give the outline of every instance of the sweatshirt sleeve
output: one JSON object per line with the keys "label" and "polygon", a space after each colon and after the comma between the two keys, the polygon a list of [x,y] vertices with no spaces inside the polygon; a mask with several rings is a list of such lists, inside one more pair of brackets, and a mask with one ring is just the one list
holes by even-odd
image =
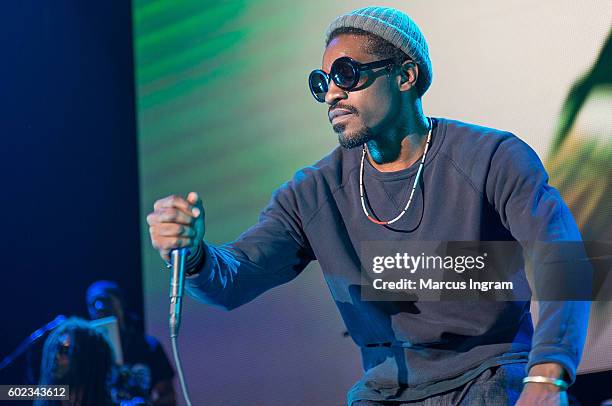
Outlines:
{"label": "sweatshirt sleeve", "polygon": [[[488,201],[493,204],[504,225],[524,248],[535,242],[552,242],[581,241],[581,235],[571,213],[558,192],[548,184],[548,176],[537,154],[525,143],[514,136],[510,136],[501,142],[493,155],[486,186],[486,193]],[[576,369],[579,364],[586,336],[590,306],[590,301],[558,301],[538,301],[538,322],[534,334],[527,367],[527,371],[535,364],[554,362],[560,364],[566,371],[571,383],[575,380]]]}
{"label": "sweatshirt sleeve", "polygon": [[266,208],[261,212],[258,223],[243,233],[233,242],[218,246],[204,243],[202,247],[204,257],[198,272],[186,279],[186,288],[189,294],[200,301],[230,310],[248,302],[269,289],[292,280],[315,258],[309,243],[303,232],[301,218],[294,191],[295,182],[291,181],[285,184],[275,192]]}

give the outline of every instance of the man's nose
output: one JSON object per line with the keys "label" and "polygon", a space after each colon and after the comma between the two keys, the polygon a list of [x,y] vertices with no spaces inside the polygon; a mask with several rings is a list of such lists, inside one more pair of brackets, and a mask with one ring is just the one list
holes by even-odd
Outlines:
{"label": "man's nose", "polygon": [[330,81],[328,91],[325,96],[325,102],[331,106],[335,105],[338,101],[343,100],[348,98],[348,93],[344,90],[338,87],[333,81],[334,80]]}

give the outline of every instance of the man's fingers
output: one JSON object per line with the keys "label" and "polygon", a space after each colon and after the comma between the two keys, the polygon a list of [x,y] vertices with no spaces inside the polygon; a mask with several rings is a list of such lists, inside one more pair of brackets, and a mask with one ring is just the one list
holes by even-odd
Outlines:
{"label": "man's fingers", "polygon": [[204,211],[203,208],[202,201],[198,193],[196,192],[190,192],[187,197],[188,202],[192,205],[193,209],[192,210],[193,216],[198,217]]}
{"label": "man's fingers", "polygon": [[190,192],[187,197],[187,201],[192,205],[196,205],[196,204],[199,199],[197,192]]}
{"label": "man's fingers", "polygon": [[149,231],[153,247],[159,252],[161,257],[166,261],[170,261],[171,250],[193,246],[196,239],[202,238],[197,233],[203,234],[203,216],[204,212],[202,202],[199,196],[196,192],[190,192],[185,199],[177,195],[173,195],[157,200],[154,204],[154,211],[147,216],[146,220],[149,226]]}
{"label": "man's fingers", "polygon": [[146,218],[147,224],[151,226],[162,223],[177,223],[186,225],[190,225],[195,218],[189,216],[182,212],[177,209],[171,208],[162,208],[157,211],[150,213]]}
{"label": "man's fingers", "polygon": [[190,238],[182,237],[159,237],[155,239],[154,246],[157,250],[160,250],[160,254],[163,251],[169,251],[180,248],[192,246],[194,241]]}
{"label": "man's fingers", "polygon": [[186,214],[193,217],[197,217],[193,212],[194,206],[185,199],[176,195],[172,195],[165,198],[160,199],[154,203],[154,210],[158,211],[165,208],[170,208],[177,209]]}
{"label": "man's fingers", "polygon": [[156,212],[152,213],[151,217],[146,218],[150,225],[161,223],[176,223],[184,225],[189,225],[193,224],[194,218],[177,209],[171,208],[163,208]]}
{"label": "man's fingers", "polygon": [[196,230],[192,227],[186,225],[171,223],[161,223],[151,226],[149,230],[152,235],[163,237],[187,237],[191,238],[196,236]]}

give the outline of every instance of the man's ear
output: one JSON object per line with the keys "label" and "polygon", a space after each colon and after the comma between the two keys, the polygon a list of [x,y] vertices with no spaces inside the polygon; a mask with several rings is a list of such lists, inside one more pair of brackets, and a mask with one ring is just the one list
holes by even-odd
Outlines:
{"label": "man's ear", "polygon": [[416,84],[418,77],[418,66],[415,62],[411,61],[406,61],[400,66],[401,74],[400,91],[406,91],[416,86]]}

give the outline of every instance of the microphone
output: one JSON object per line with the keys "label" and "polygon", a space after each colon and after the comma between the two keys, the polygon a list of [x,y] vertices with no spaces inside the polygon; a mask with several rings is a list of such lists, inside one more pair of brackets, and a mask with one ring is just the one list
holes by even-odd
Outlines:
{"label": "microphone", "polygon": [[169,318],[170,338],[176,338],[178,335],[180,325],[182,306],[182,300],[184,288],[185,272],[185,260],[189,252],[188,248],[182,248],[171,251],[172,263],[172,269],[170,285],[170,311]]}
{"label": "microphone", "polygon": [[192,405],[185,380],[182,365],[179,354],[177,341],[180,324],[185,275],[185,260],[190,251],[186,247],[171,251],[172,263],[172,271],[170,285],[170,315],[169,319],[170,335],[173,355],[184,399],[187,406]]}

